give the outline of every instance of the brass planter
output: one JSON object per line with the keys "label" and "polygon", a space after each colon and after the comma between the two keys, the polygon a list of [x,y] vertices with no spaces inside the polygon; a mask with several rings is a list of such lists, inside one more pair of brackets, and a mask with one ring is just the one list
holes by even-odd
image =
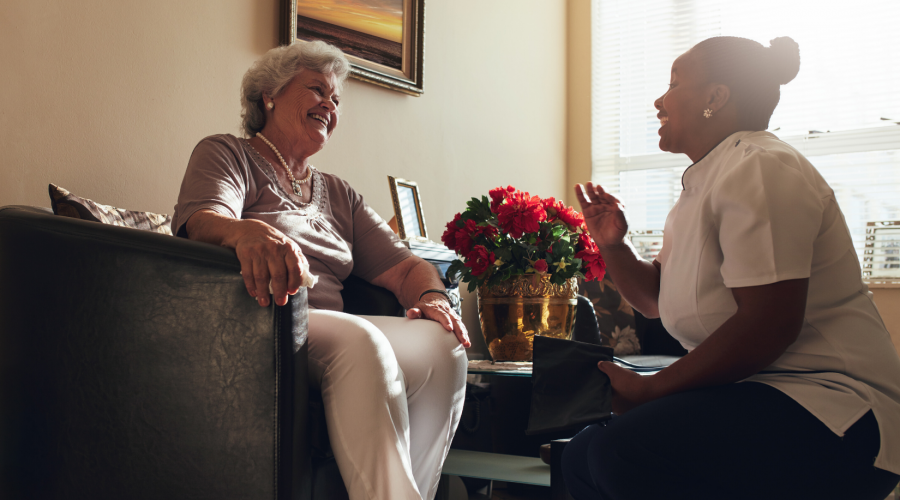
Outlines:
{"label": "brass planter", "polygon": [[479,319],[486,344],[494,361],[532,361],[533,339],[535,335],[566,339],[571,339],[573,330],[576,305],[577,279],[571,278],[563,285],[551,284],[547,275],[521,275],[491,287],[481,286],[477,291]]}

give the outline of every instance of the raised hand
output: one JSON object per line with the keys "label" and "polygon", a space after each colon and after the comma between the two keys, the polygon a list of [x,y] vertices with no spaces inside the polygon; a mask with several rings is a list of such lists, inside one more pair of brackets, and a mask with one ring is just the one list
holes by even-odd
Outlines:
{"label": "raised hand", "polygon": [[592,238],[599,247],[604,247],[622,244],[628,231],[628,225],[624,214],[623,207],[619,200],[605,191],[601,186],[589,182],[585,185],[578,184],[575,189],[587,227]]}

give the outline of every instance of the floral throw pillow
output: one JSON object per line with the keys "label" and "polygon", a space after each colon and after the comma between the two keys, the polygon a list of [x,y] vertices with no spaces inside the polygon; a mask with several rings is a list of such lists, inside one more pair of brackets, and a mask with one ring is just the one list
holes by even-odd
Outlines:
{"label": "floral throw pillow", "polygon": [[53,212],[57,215],[107,224],[144,230],[171,235],[171,217],[165,214],[131,211],[100,204],[93,201],[76,196],[64,189],[51,183],[49,187],[49,191]]}
{"label": "floral throw pillow", "polygon": [[634,312],[631,306],[619,293],[616,286],[607,274],[602,281],[580,282],[580,294],[588,298],[594,306],[595,312],[600,329],[602,344],[613,348],[615,356],[619,357],[640,354],[642,350],[636,333]]}

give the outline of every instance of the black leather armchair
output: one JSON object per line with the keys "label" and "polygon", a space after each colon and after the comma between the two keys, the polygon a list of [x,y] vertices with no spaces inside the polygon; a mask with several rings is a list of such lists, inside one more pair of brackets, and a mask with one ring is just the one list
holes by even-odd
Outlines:
{"label": "black leather armchair", "polygon": [[246,294],[235,255],[227,249],[153,233],[54,216],[48,210],[29,207],[0,207],[0,499],[185,499],[310,498],[313,493],[306,356],[307,307],[305,290],[291,298],[287,306],[261,308]]}

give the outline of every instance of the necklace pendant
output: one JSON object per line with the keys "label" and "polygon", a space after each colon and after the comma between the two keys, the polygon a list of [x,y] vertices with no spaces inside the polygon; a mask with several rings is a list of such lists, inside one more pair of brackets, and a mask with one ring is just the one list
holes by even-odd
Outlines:
{"label": "necklace pendant", "polygon": [[292,184],[292,188],[295,195],[300,196],[301,196],[302,193],[301,188],[302,185],[300,181],[294,180],[293,180],[291,184]]}

